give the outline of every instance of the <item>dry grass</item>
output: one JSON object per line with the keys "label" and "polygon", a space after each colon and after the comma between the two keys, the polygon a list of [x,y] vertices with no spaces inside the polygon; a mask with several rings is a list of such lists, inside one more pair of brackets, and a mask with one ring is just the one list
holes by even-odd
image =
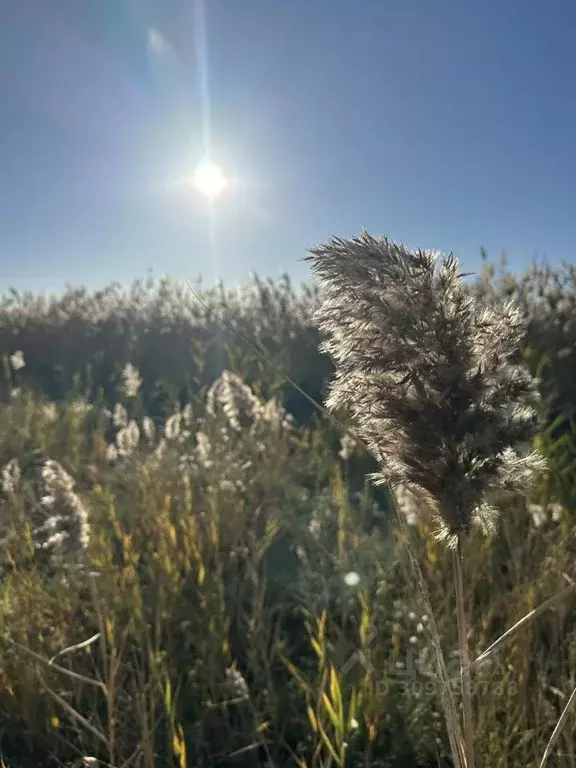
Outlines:
{"label": "dry grass", "polygon": [[[390,523],[368,488],[358,495],[350,490],[365,465],[348,444],[339,459],[330,430],[289,425],[275,405],[242,388],[231,393],[230,380],[210,399],[203,394],[170,418],[169,426],[157,422],[153,439],[146,437],[142,400],[119,393],[127,412],[115,427],[103,405],[78,398],[55,407],[22,389],[0,407],[1,466],[16,458],[22,475],[5,484],[0,503],[0,754],[6,766],[79,764],[89,756],[103,765],[134,766],[383,766],[449,765],[450,740],[441,715],[447,692],[436,659],[439,642],[458,715],[461,705],[452,554],[433,538],[425,516],[414,526]],[[498,768],[511,765],[538,766],[556,724],[574,689],[574,598],[571,591],[509,636],[487,663],[472,668],[473,722],[477,764]],[[473,658],[481,655],[503,632],[575,580],[573,541],[576,530],[565,507],[561,518],[536,527],[524,501],[508,500],[497,537],[473,534],[462,542],[462,603],[469,618],[467,641]],[[90,543],[73,570],[49,548],[38,549],[36,530],[47,518],[41,469],[49,458],[58,461],[75,481],[75,491],[89,513]],[[574,766],[573,717],[569,710],[550,764]],[[139,427],[137,447],[132,426],[117,442],[122,453],[111,461],[109,446],[133,420]],[[414,589],[410,555],[418,562],[425,589]],[[554,460],[554,438],[544,436],[540,446]],[[542,505],[547,505],[550,482],[542,486]]]}

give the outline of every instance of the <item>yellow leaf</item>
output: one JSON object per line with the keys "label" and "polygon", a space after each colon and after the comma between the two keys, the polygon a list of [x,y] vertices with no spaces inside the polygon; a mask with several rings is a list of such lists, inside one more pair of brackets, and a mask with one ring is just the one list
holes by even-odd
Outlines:
{"label": "yellow leaf", "polygon": [[318,725],[319,731],[323,741],[327,748],[331,756],[334,760],[339,767],[341,762],[335,749],[331,741],[323,727],[320,721],[318,719]]}
{"label": "yellow leaf", "polygon": [[343,723],[343,703],[340,684],[334,667],[330,667],[330,688],[331,698],[340,722]]}
{"label": "yellow leaf", "polygon": [[53,715],[50,719],[50,723],[53,728],[59,728],[60,726],[60,721],[58,717]]}
{"label": "yellow leaf", "polygon": [[312,637],[310,639],[312,646],[314,649],[320,661],[322,661],[324,657],[324,653],[320,645],[316,639]]}
{"label": "yellow leaf", "polygon": [[317,719],[313,710],[311,706],[309,705],[308,704],[307,709],[308,717],[312,728],[314,732],[318,732],[318,726]]}
{"label": "yellow leaf", "polygon": [[318,633],[320,639],[324,637],[326,621],[327,617],[327,612],[328,611],[324,610],[321,615],[318,621]]}
{"label": "yellow leaf", "polygon": [[172,694],[171,683],[169,679],[166,681],[165,692],[165,705],[167,712],[171,712],[172,706]]}
{"label": "yellow leaf", "polygon": [[173,736],[173,751],[177,758],[179,758],[179,764],[180,768],[187,768],[186,747],[182,728],[179,724]]}
{"label": "yellow leaf", "polygon": [[337,715],[326,693],[322,693],[322,702],[327,713],[337,733],[341,733],[343,725],[339,720]]}

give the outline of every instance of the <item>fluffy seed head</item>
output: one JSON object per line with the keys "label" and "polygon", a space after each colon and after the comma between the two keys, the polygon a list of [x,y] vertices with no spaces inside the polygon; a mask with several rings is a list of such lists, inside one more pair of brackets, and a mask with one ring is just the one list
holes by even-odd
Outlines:
{"label": "fluffy seed head", "polygon": [[133,453],[138,446],[140,437],[140,430],[135,420],[131,420],[116,434],[116,443],[119,455],[127,456]]}
{"label": "fluffy seed head", "polygon": [[238,432],[250,427],[258,420],[261,404],[250,388],[236,375],[230,371],[225,370],[212,386],[207,394],[207,410],[209,415],[215,416],[219,408],[223,411],[231,427]]}
{"label": "fluffy seed head", "polygon": [[75,481],[56,460],[47,460],[42,469],[42,477],[46,494],[42,499],[42,505],[51,513],[42,525],[34,531],[34,537],[38,547],[49,552],[52,561],[60,563],[65,562],[69,565],[81,559],[89,544],[90,538],[90,530],[88,512],[82,500],[74,491]]}
{"label": "fluffy seed head", "polygon": [[116,403],[113,413],[113,422],[115,426],[120,428],[125,427],[128,423],[128,415],[126,410],[122,404]]}
{"label": "fluffy seed head", "polygon": [[537,390],[528,372],[512,362],[525,333],[524,317],[514,303],[482,304],[462,281],[460,264],[453,256],[420,250],[412,251],[383,237],[376,239],[365,233],[359,239],[331,239],[326,245],[313,249],[308,258],[319,284],[319,303],[314,316],[324,340],[321,348],[335,361],[336,371],[327,402],[329,410],[346,412],[352,415],[359,436],[377,459],[380,469],[372,478],[379,484],[402,485],[431,507],[441,525],[440,533],[449,543],[476,522],[487,531],[493,529],[496,510],[489,501],[504,492],[527,492],[536,471],[544,468],[543,457],[522,447],[531,443],[536,427]]}
{"label": "fluffy seed head", "polygon": [[144,416],[142,420],[142,430],[145,436],[149,443],[153,443],[155,436],[155,425],[152,419],[148,416]]}
{"label": "fluffy seed head", "polygon": [[122,372],[122,383],[121,388],[126,397],[136,397],[140,388],[142,381],[137,368],[130,363],[127,363]]}
{"label": "fluffy seed head", "polygon": [[19,462],[17,458],[12,458],[2,469],[0,475],[0,484],[4,493],[10,495],[15,493],[20,481],[21,473]]}

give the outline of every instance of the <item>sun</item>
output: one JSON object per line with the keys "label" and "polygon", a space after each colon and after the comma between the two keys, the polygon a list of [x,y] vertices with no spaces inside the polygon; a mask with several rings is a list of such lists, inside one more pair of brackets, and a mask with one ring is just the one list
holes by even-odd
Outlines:
{"label": "sun", "polygon": [[197,167],[192,179],[192,184],[203,196],[210,200],[214,200],[222,194],[227,185],[227,179],[221,167],[212,163],[203,163]]}

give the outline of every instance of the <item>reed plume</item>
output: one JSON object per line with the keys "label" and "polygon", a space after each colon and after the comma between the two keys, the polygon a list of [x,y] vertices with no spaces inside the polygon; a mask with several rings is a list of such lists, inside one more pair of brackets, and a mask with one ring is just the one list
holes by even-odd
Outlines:
{"label": "reed plume", "polygon": [[359,238],[345,239],[333,238],[321,247],[312,249],[308,259],[319,284],[319,302],[314,316],[323,337],[322,349],[332,356],[336,370],[326,405],[330,411],[348,411],[356,425],[356,431],[378,461],[379,469],[371,478],[377,483],[407,489],[430,507],[439,523],[438,535],[451,545],[474,525],[493,532],[498,513],[494,503],[504,494],[528,491],[535,472],[544,468],[543,456],[529,448],[536,429],[539,395],[532,376],[515,362],[526,327],[522,312],[511,301],[486,305],[476,298],[463,280],[460,264],[454,256],[407,248],[384,237],[376,239],[365,233]]}

